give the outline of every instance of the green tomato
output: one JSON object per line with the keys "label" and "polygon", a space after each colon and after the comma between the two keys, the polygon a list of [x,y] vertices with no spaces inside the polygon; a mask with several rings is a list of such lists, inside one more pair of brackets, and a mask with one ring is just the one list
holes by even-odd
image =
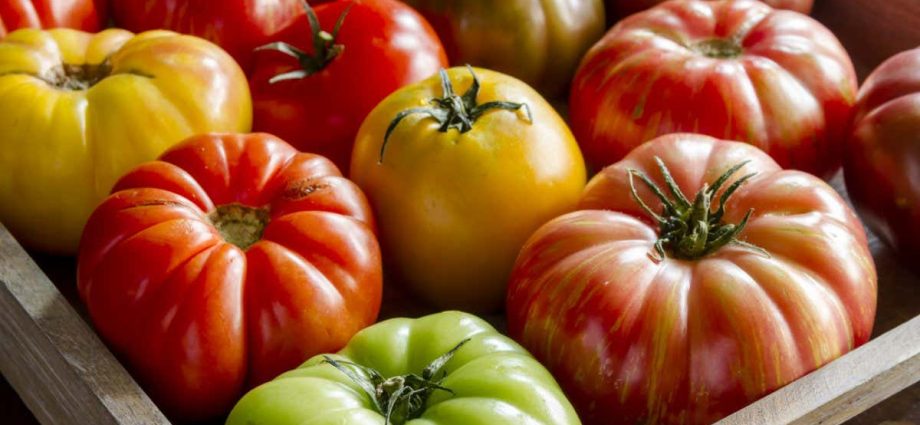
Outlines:
{"label": "green tomato", "polygon": [[549,372],[520,346],[477,317],[465,313],[450,311],[415,319],[391,319],[365,329],[354,336],[347,346],[336,355],[314,357],[298,368],[252,390],[239,401],[228,417],[227,425],[264,425],[387,424],[385,412],[391,411],[390,424],[425,425],[502,425],[557,425],[580,424],[576,413]]}

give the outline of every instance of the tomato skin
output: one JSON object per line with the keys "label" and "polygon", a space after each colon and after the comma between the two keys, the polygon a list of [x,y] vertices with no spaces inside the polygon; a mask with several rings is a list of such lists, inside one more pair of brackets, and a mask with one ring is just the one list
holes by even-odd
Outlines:
{"label": "tomato skin", "polygon": [[[845,202],[828,184],[806,173],[782,169],[764,153],[744,143],[719,141],[703,135],[673,134],[646,143],[590,180],[576,211],[548,222],[529,239],[517,260],[509,288],[507,311],[510,335],[527,348],[555,375],[587,425],[606,423],[614,416],[623,423],[704,424],[713,422],[866,342],[871,334],[876,306],[877,275],[861,223]],[[681,260],[669,256],[657,263],[650,256],[659,231],[630,195],[627,169],[642,170],[663,189],[665,185],[653,157],[658,155],[669,168],[680,189],[692,198],[702,186],[745,159],[751,161],[729,181],[752,172],[758,172],[728,200],[725,223],[738,223],[751,207],[754,213],[739,238],[765,250],[769,256],[738,246],[726,246],[698,260]],[[663,205],[640,183],[638,195],[657,213]]]}
{"label": "tomato skin", "polygon": [[[619,160],[635,147],[659,135],[675,132],[694,132],[724,139],[748,142],[767,152],[785,168],[796,168],[828,179],[841,166],[842,146],[858,87],[853,65],[842,46],[829,30],[805,15],[771,8],[760,2],[745,0],[711,2],[670,1],[620,22],[587,53],[574,80],[570,99],[571,125],[589,163],[598,169]],[[711,39],[726,42],[721,51],[708,43]],[[739,44],[726,41],[741,34]],[[727,44],[739,49],[735,56]]]}
{"label": "tomato skin", "polygon": [[[158,161],[145,163],[125,175],[91,217],[82,238],[78,266],[78,290],[99,333],[132,372],[155,402],[174,420],[188,421],[206,419],[225,414],[246,388],[262,383],[318,353],[340,349],[354,333],[375,321],[380,306],[382,283],[381,260],[369,204],[357,186],[343,178],[331,162],[317,155],[301,153],[279,139],[265,134],[213,134],[192,137],[164,154]],[[270,220],[260,239],[244,250],[226,241],[208,218],[218,206],[237,205],[269,208]]]}
{"label": "tomato skin", "polygon": [[116,26],[136,32],[157,29],[166,29],[205,38],[217,44],[230,53],[246,72],[250,69],[253,49],[271,41],[282,31],[304,14],[301,0],[114,0],[112,4],[112,12]]}
{"label": "tomato skin", "polygon": [[902,254],[920,253],[920,182],[915,172],[920,166],[920,97],[920,74],[916,71],[920,65],[920,50],[913,49],[899,54],[884,62],[865,81],[860,91],[848,145],[845,167],[845,175],[848,193],[867,224],[883,240]]}
{"label": "tomato skin", "polygon": [[[646,10],[668,0],[607,0],[608,15],[622,18]],[[813,6],[814,0],[760,0],[774,8],[796,11],[805,14],[809,14]],[[719,1],[717,0],[708,0],[711,1]]]}
{"label": "tomato skin", "polygon": [[50,28],[63,27],[81,30],[89,32],[97,32],[105,26],[107,1],[103,0],[4,0],[0,5],[0,40],[9,33],[22,28]]}
{"label": "tomato skin", "polygon": [[[425,424],[434,423],[446,425],[489,424],[514,425],[524,423],[538,425],[575,425],[580,423],[573,409],[549,373],[522,348],[477,317],[456,311],[449,311],[414,319],[391,319],[374,325],[358,333],[342,351],[332,357],[338,360],[349,360],[376,369],[386,377],[413,373],[420,374],[426,365],[467,337],[471,338],[445,366],[446,376],[442,384],[454,391],[453,395],[439,391],[432,394],[421,417],[406,424]],[[306,423],[316,418],[318,411],[326,412],[327,423],[384,424],[384,418],[374,407],[359,387],[329,364],[323,364],[323,356],[317,356],[302,365],[251,391],[234,408],[227,421],[228,425],[293,425]]]}
{"label": "tomato skin", "polygon": [[[431,76],[447,65],[445,53],[437,36],[422,16],[404,4],[394,0],[358,0],[333,2],[316,6],[315,11],[323,29],[331,32],[340,15],[350,7],[337,38],[337,44],[344,46],[343,52],[319,72],[302,79],[269,83],[271,77],[301,68],[297,60],[276,51],[259,51],[255,57],[255,66],[250,78],[254,102],[254,130],[275,134],[289,141],[299,149],[324,155],[343,170],[347,170],[356,133],[367,114],[382,100],[396,89]],[[275,38],[308,52],[312,52],[312,35],[307,17],[302,17]]]}
{"label": "tomato skin", "polygon": [[576,2],[557,0],[546,1],[534,0],[506,0],[499,2],[488,0],[408,0],[407,3],[419,10],[432,24],[444,43],[451,64],[455,66],[472,65],[505,73],[524,81],[548,97],[555,97],[563,93],[569,84],[580,59],[590,46],[603,35],[604,27],[603,0],[585,0]]}
{"label": "tomato skin", "polygon": [[[516,79],[493,71],[474,69],[482,84],[478,98],[480,104],[501,100],[528,104],[533,117],[530,123],[523,111],[492,110],[482,115],[466,134],[453,129],[441,133],[435,121],[420,114],[408,115],[393,131],[381,162],[380,153],[386,130],[398,113],[442,96],[441,80],[436,76],[402,89],[388,97],[371,112],[358,133],[351,165],[351,177],[367,194],[379,221],[383,251],[388,263],[388,272],[426,301],[442,308],[456,308],[468,311],[494,311],[501,308],[511,267],[520,248],[530,233],[546,220],[573,208],[584,185],[586,173],[578,147],[563,120],[535,91]],[[452,67],[447,73],[457,94],[466,92],[473,82],[468,69]]]}
{"label": "tomato skin", "polygon": [[[0,137],[0,219],[20,242],[30,248],[61,254],[75,254],[84,223],[95,206],[106,196],[119,176],[136,165],[152,159],[191,134],[213,131],[250,131],[252,111],[250,95],[244,74],[230,57],[216,46],[204,40],[165,31],[152,31],[136,35],[123,30],[111,29],[95,34],[66,29],[40,30],[22,28],[0,41]],[[100,80],[86,89],[51,83],[65,66],[98,68]]]}

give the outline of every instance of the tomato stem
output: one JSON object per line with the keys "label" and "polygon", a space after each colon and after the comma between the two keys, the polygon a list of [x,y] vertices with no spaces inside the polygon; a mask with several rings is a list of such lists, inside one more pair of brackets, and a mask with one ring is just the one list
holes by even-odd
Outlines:
{"label": "tomato stem", "polygon": [[[659,237],[655,243],[655,251],[649,255],[655,262],[663,260],[669,252],[673,258],[692,260],[704,257],[729,244],[741,246],[769,257],[768,253],[761,248],[738,239],[753,213],[753,209],[748,210],[742,220],[736,224],[723,223],[726,201],[756,173],[747,174],[736,180],[724,190],[718,200],[718,208],[712,211],[712,200],[729,179],[749,161],[737,164],[718,177],[711,185],[705,183],[692,202],[683,194],[664,162],[657,155],[655,159],[669,192],[674,199],[670,199],[644,172],[634,169],[627,170],[632,197],[639,205],[659,226]],[[662,203],[662,214],[655,213],[640,197],[635,186],[634,177],[638,177]]]}
{"label": "tomato stem", "polygon": [[710,58],[725,59],[729,59],[739,57],[743,52],[741,45],[734,39],[714,38],[695,43],[692,47],[692,49]]}
{"label": "tomato stem", "polygon": [[98,64],[62,64],[56,67],[52,68],[41,77],[47,84],[60,89],[74,91],[86,90],[111,75],[112,69],[111,65],[106,62]]}
{"label": "tomato stem", "polygon": [[244,250],[260,240],[270,219],[268,210],[264,208],[258,208],[246,206],[239,204],[220,205],[208,215],[209,220],[222,236],[224,240],[235,245]]}
{"label": "tomato stem", "polygon": [[344,45],[335,42],[346,17],[354,3],[349,4],[339,17],[331,33],[322,30],[318,17],[306,0],[301,0],[305,11],[312,34],[314,55],[311,55],[284,41],[273,42],[256,48],[255,51],[270,50],[281,52],[298,60],[301,69],[276,75],[269,79],[270,84],[288,80],[296,80],[305,78],[322,70],[344,51]]}
{"label": "tomato stem", "polygon": [[493,101],[479,105],[477,99],[481,86],[478,78],[471,66],[466,65],[473,79],[471,86],[463,95],[456,95],[446,70],[441,69],[439,73],[441,81],[443,97],[428,100],[431,106],[407,109],[398,113],[388,126],[379,154],[378,163],[382,163],[388,141],[391,135],[400,122],[409,115],[420,113],[424,114],[433,119],[439,124],[438,131],[445,132],[451,129],[456,129],[461,133],[465,133],[471,130],[476,120],[490,110],[500,110],[515,111],[523,109],[530,123],[534,121],[529,106],[525,103],[518,103],[507,101]]}
{"label": "tomato stem", "polygon": [[470,337],[460,342],[449,351],[435,359],[422,371],[421,375],[409,374],[385,378],[375,369],[348,361],[336,360],[328,356],[324,356],[324,362],[332,365],[365,391],[379,413],[384,415],[386,425],[401,425],[408,421],[419,417],[425,410],[428,397],[436,390],[444,391],[453,394],[453,391],[440,385],[446,374],[442,369],[463,345],[470,341]]}

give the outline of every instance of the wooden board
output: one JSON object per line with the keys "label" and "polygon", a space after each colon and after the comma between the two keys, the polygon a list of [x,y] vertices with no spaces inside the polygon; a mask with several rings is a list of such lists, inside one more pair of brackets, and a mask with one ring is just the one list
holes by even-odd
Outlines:
{"label": "wooden board", "polygon": [[149,424],[168,423],[161,413],[77,313],[30,257],[18,245],[0,223],[0,371],[21,396],[33,414],[44,424],[66,424],[76,422],[90,424]]}

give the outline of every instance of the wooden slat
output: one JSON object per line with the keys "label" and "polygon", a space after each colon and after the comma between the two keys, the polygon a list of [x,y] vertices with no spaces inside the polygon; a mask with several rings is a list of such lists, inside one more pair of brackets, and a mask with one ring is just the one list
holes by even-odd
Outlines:
{"label": "wooden slat", "polygon": [[773,393],[717,423],[721,425],[776,424],[811,425],[817,424],[828,425],[840,424],[894,394],[920,381],[920,315],[831,363]]}
{"label": "wooden slat", "polygon": [[15,389],[38,420],[44,424],[165,424],[169,423],[116,359],[27,254],[0,223],[0,371]]}

